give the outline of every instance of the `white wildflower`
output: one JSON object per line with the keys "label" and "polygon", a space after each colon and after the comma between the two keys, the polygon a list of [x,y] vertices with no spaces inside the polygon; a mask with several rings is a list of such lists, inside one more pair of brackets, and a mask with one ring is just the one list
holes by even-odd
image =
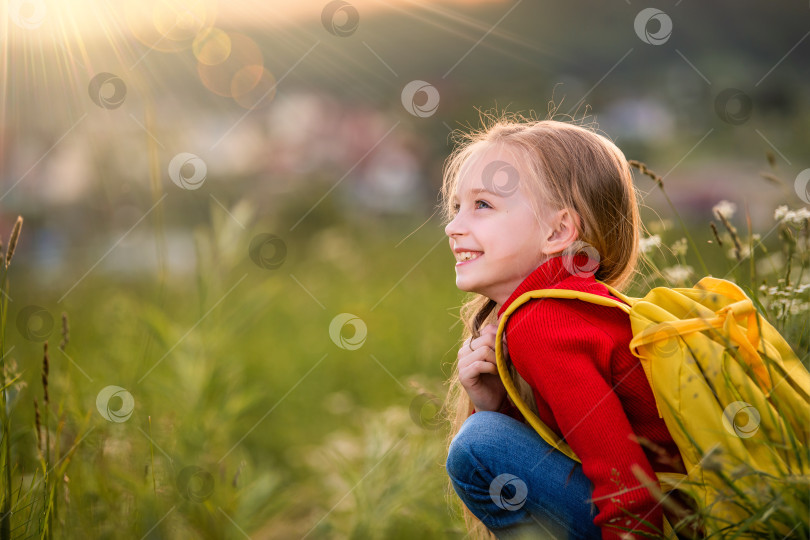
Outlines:
{"label": "white wildflower", "polygon": [[780,221],[792,226],[800,227],[804,225],[804,223],[810,220],[810,209],[804,207],[797,210],[789,210],[788,207],[783,205],[777,208],[774,214],[775,220]]}
{"label": "white wildflower", "polygon": [[799,227],[803,225],[807,220],[810,220],[810,210],[806,206],[800,209],[789,213],[785,217],[785,221],[795,226]]}
{"label": "white wildflower", "polygon": [[[744,259],[750,256],[750,247],[746,244],[742,244],[740,252],[740,259]],[[736,253],[736,247],[733,247],[727,251],[727,257],[733,260],[737,258]]]}
{"label": "white wildflower", "polygon": [[653,248],[660,247],[661,243],[661,238],[657,233],[648,237],[642,238],[639,239],[639,248],[642,253],[646,253]]}
{"label": "white wildflower", "polygon": [[676,265],[662,270],[662,274],[667,281],[671,283],[681,283],[686,282],[686,280],[690,278],[694,271],[692,267],[684,265]]}
{"label": "white wildflower", "polygon": [[686,238],[682,238],[672,244],[672,252],[676,257],[685,255],[687,251],[688,245]]}
{"label": "white wildflower", "polygon": [[788,310],[791,315],[798,315],[801,311],[801,304],[798,304],[794,302],[791,302]]}
{"label": "white wildflower", "polygon": [[726,200],[721,200],[711,209],[715,215],[721,215],[730,220],[736,211],[736,204]]}

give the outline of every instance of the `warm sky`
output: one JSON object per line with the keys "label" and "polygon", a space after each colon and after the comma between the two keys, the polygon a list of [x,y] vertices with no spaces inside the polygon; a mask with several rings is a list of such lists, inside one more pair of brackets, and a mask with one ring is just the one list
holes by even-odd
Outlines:
{"label": "warm sky", "polygon": [[[18,38],[36,30],[38,40],[44,42],[55,37],[80,34],[84,40],[120,33],[123,25],[148,25],[150,16],[172,26],[177,20],[182,27],[182,19],[171,17],[173,13],[193,12],[195,16],[216,18],[214,24],[229,27],[272,26],[291,24],[304,20],[318,21],[329,0],[293,0],[272,2],[265,0],[242,0],[230,1],[198,0],[11,0],[0,5],[0,12],[8,30],[5,34],[13,38]],[[392,9],[399,11],[409,7],[432,10],[445,13],[445,9],[456,10],[466,5],[493,3],[511,3],[506,0],[446,0],[438,1],[416,0],[350,0],[350,4],[359,11],[361,24],[364,15]],[[10,22],[15,19],[9,16],[9,10],[19,10],[23,18],[41,16],[43,21],[34,29],[17,28]]]}

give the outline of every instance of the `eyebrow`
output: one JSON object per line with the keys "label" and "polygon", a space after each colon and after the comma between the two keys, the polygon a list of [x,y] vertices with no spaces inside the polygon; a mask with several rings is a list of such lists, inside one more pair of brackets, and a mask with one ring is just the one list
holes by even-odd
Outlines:
{"label": "eyebrow", "polygon": [[[468,190],[467,193],[470,194],[477,194],[483,192],[484,192],[496,197],[500,197],[502,196],[485,188],[481,187],[482,188],[477,188]],[[454,193],[452,197],[453,201],[454,200],[458,199],[458,194]]]}

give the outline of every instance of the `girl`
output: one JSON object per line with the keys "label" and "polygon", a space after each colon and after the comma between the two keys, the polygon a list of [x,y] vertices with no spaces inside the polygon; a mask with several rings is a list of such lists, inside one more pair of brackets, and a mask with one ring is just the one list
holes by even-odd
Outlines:
{"label": "girl", "polygon": [[637,261],[640,222],[632,176],[624,155],[610,140],[583,126],[549,120],[540,121],[501,115],[482,130],[467,135],[445,164],[442,191],[450,247],[456,258],[456,286],[475,294],[462,308],[465,337],[450,384],[452,424],[446,465],[452,488],[464,503],[466,523],[479,538],[512,538],[525,533],[531,538],[598,539],[644,538],[662,529],[662,507],[632,471],[637,466],[652,480],[657,471],[684,472],[680,454],[657,410],[644,371],[628,346],[632,333],[628,316],[619,309],[571,299],[535,299],[517,309],[509,319],[504,334],[509,368],[525,402],[581,458],[581,466],[549,445],[527,424],[508,396],[498,374],[494,350],[497,324],[502,314],[523,292],[545,288],[573,289],[610,297],[608,290],[598,280],[621,289],[634,274]]}

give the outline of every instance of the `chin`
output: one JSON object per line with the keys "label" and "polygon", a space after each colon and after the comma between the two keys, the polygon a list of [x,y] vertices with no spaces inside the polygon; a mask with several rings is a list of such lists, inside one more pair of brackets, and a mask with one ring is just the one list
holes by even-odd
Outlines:
{"label": "chin", "polygon": [[457,288],[462,291],[467,292],[477,292],[468,287],[463,284],[456,283]]}
{"label": "chin", "polygon": [[467,292],[476,292],[474,284],[470,284],[469,281],[462,278],[456,278],[456,285],[458,289]]}
{"label": "chin", "polygon": [[479,294],[486,295],[482,288],[482,287],[463,279],[460,280],[456,279],[456,285],[458,289],[466,292],[475,293]]}

